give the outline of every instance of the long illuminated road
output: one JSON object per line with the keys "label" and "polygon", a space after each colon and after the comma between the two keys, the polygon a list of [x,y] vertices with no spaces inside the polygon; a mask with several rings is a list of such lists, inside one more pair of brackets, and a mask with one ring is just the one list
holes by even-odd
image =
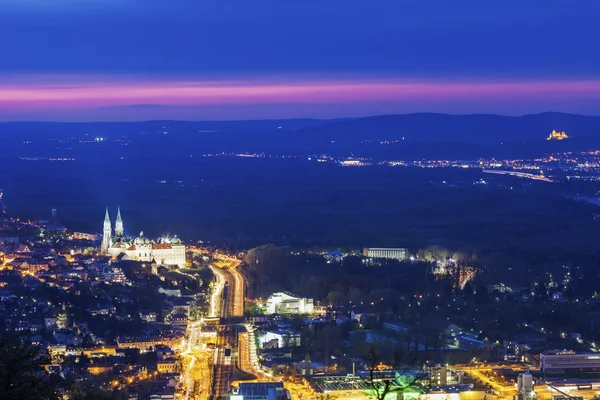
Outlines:
{"label": "long illuminated road", "polygon": [[244,278],[237,268],[240,263],[236,260],[228,270],[229,270],[233,278],[233,287],[234,293],[232,301],[232,316],[244,316],[244,302],[245,294],[244,296],[245,283]]}
{"label": "long illuminated road", "polygon": [[503,385],[498,382],[493,380],[486,374],[492,371],[492,367],[470,366],[465,367],[453,367],[455,370],[462,371],[476,379],[477,379],[486,384],[497,392],[499,398],[511,398],[518,394],[516,388],[513,386],[507,386]]}
{"label": "long illuminated road", "polygon": [[214,354],[204,348],[204,344],[199,342],[202,335],[203,322],[198,321],[188,324],[187,340],[181,353],[186,359],[183,372],[184,392],[184,399],[203,399],[207,396],[212,399],[219,399],[227,397],[233,376],[233,355],[237,340],[236,333],[230,323],[230,317],[243,316],[244,306],[244,294],[245,282],[242,274],[237,271],[240,260],[218,253],[212,255],[217,261],[210,267],[216,277],[210,299],[209,317],[217,317],[222,319],[217,331],[216,348]]}
{"label": "long illuminated road", "polygon": [[554,182],[550,179],[541,175],[537,175],[533,174],[509,170],[497,170],[483,169],[482,172],[490,174],[508,175],[535,180],[547,182]]}
{"label": "long illuminated road", "polygon": [[227,281],[226,274],[222,269],[217,267],[212,266],[210,267],[216,278],[216,281],[212,292],[210,304],[210,317],[221,317],[221,306],[224,286]]}
{"label": "long illuminated road", "polygon": [[243,316],[244,308],[244,294],[245,282],[243,277],[237,268],[241,262],[237,259],[225,256],[219,257],[220,265],[210,266],[217,278],[217,288],[221,288],[220,292],[215,289],[211,301],[211,312],[221,317],[221,324],[218,329],[213,371],[209,399],[226,399],[233,377],[234,364],[233,360],[237,344],[237,334],[231,323],[231,317]]}
{"label": "long illuminated road", "polygon": [[194,369],[197,358],[194,354],[194,348],[197,343],[201,327],[199,322],[192,322],[188,327],[188,339],[185,350],[182,355],[190,358],[189,364],[186,366],[184,379],[186,387],[185,399],[189,399],[193,392],[195,385],[193,374]]}

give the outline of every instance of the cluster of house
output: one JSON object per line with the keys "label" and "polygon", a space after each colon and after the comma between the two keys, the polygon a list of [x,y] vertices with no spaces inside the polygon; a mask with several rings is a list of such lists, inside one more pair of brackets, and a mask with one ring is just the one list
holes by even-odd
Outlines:
{"label": "cluster of house", "polygon": [[270,296],[266,302],[265,310],[268,317],[256,317],[254,323],[256,329],[253,333],[259,346],[259,358],[263,368],[269,370],[291,364],[302,362],[302,356],[297,354],[293,357],[293,348],[301,345],[301,333],[293,330],[289,319],[282,316],[305,315],[304,324],[310,328],[312,324],[335,321],[337,325],[350,324],[350,338],[347,344],[351,346],[360,341],[397,350],[427,352],[430,359],[437,359],[452,363],[464,363],[475,359],[483,361],[502,358],[507,361],[539,363],[540,345],[545,336],[540,332],[517,333],[503,341],[493,341],[481,336],[479,332],[466,331],[453,324],[432,328],[430,332],[397,319],[392,313],[377,313],[372,305],[349,305],[342,307],[328,308],[326,314],[315,317],[313,301],[287,292],[279,292]]}
{"label": "cluster of house", "polygon": [[30,277],[49,286],[59,287],[66,290],[78,283],[88,283],[92,285],[102,283],[126,285],[131,285],[120,267],[116,264],[109,264],[110,260],[106,257],[95,257],[79,254],[59,253],[53,249],[32,249],[30,245],[21,244],[12,252],[4,252],[4,263],[2,268],[4,275],[17,274],[26,278]]}
{"label": "cluster of house", "polygon": [[57,344],[48,347],[52,362],[43,366],[48,372],[58,374],[64,377],[77,380],[97,376],[110,376],[110,384],[113,388],[122,387],[128,387],[128,398],[137,399],[140,395],[135,388],[142,384],[150,384],[149,393],[145,393],[145,398],[156,399],[175,399],[177,390],[181,385],[181,364],[177,357],[173,347],[179,346],[183,336],[179,333],[169,336],[150,338],[124,339],[116,345],[103,345],[91,347],[74,347]]}
{"label": "cluster of house", "polygon": [[[180,347],[184,336],[180,329],[164,324],[148,323],[140,337],[118,338],[115,344],[108,344],[108,340],[94,332],[85,318],[79,319],[75,318],[68,304],[56,305],[37,299],[30,295],[20,296],[1,287],[0,292],[0,314],[3,318],[6,330],[20,334],[24,340],[46,348],[51,356],[51,362],[44,366],[49,372],[58,374],[70,380],[82,380],[92,376],[110,376],[115,386],[124,385],[135,387],[135,383],[149,381],[154,384],[162,399],[174,398],[176,388],[179,383],[180,364],[173,350]],[[101,304],[87,310],[90,316],[108,316],[119,317],[116,306],[109,304]],[[139,316],[147,321],[155,321],[157,316],[155,312],[141,312]]]}
{"label": "cluster of house", "polygon": [[[0,232],[0,318],[4,321],[0,329],[20,335],[23,340],[48,350],[52,361],[44,366],[49,372],[58,374],[72,381],[95,379],[113,388],[128,389],[132,399],[137,398],[137,388],[143,388],[143,398],[158,399],[173,399],[180,384],[181,364],[174,353],[181,347],[193,304],[197,301],[197,296],[184,296],[174,283],[161,278],[160,274],[168,269],[153,262],[117,261],[106,255],[97,256],[92,252],[81,253],[77,243],[67,239],[53,245],[40,235],[14,236]],[[146,288],[150,279],[157,283],[158,294],[149,296],[143,301],[137,298],[140,290]],[[135,326],[128,331],[136,336],[115,338],[115,334],[121,334],[122,326]],[[92,239],[77,236],[78,242]]]}

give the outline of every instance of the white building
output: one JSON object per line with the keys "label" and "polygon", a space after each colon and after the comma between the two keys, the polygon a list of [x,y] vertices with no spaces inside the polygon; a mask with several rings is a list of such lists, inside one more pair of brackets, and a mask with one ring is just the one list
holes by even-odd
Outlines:
{"label": "white building", "polygon": [[540,369],[546,373],[561,373],[570,370],[600,370],[600,353],[577,353],[573,351],[547,351],[547,352],[540,354]]}
{"label": "white building", "polygon": [[125,259],[146,262],[155,262],[159,265],[166,265],[177,266],[184,269],[186,265],[186,249],[179,238],[175,237],[171,238],[163,238],[157,243],[145,237],[142,231],[137,238],[129,238],[124,236],[124,227],[119,208],[115,225],[115,235],[112,237],[112,228],[107,208],[104,221],[103,238],[101,248],[105,253],[113,257],[123,254]]}
{"label": "white building", "polygon": [[268,314],[303,314],[312,313],[314,308],[313,299],[302,298],[288,292],[278,292],[270,296],[266,303],[266,310]]}
{"label": "white building", "polygon": [[260,339],[261,347],[266,348],[272,348],[293,347],[297,347],[301,345],[301,337],[300,333],[292,331],[285,331],[282,330],[278,331],[267,331],[263,332]]}
{"label": "white building", "polygon": [[371,258],[383,258],[401,260],[405,260],[407,257],[407,248],[365,248],[363,251],[363,256]]}

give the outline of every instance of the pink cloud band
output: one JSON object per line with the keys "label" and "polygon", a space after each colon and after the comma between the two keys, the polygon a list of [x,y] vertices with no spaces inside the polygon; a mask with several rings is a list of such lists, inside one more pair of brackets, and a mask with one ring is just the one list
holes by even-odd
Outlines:
{"label": "pink cloud band", "polygon": [[578,81],[497,82],[478,82],[393,80],[347,80],[275,79],[252,80],[248,82],[199,80],[141,80],[131,77],[92,76],[88,77],[48,76],[21,77],[0,80],[0,109],[24,109],[28,108],[71,109],[139,104],[157,104],[178,106],[195,105],[286,103],[297,104],[403,101],[419,101],[495,99],[504,101],[511,98],[522,100],[526,98],[532,99],[565,98],[583,99],[600,96],[600,80]]}

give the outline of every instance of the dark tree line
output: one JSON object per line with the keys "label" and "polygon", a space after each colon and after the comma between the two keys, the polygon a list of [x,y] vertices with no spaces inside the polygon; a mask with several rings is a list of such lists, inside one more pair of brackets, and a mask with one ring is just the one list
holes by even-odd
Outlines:
{"label": "dark tree line", "polygon": [[26,343],[18,339],[9,337],[1,337],[0,342],[0,399],[29,400],[33,399],[48,400],[60,399],[57,387],[57,380],[52,376],[48,375],[42,367],[42,365],[46,360],[45,355],[39,348]]}
{"label": "dark tree line", "polygon": [[329,261],[319,255],[294,253],[286,248],[271,246],[261,246],[250,251],[245,258],[246,266],[243,270],[249,277],[251,298],[266,297],[275,292],[284,290],[291,291],[299,295],[311,298],[324,304],[338,305],[348,302],[378,302],[382,300],[391,305],[397,304],[400,296],[411,293],[441,292],[450,282],[433,278],[431,271],[431,263],[419,262],[384,260],[376,265],[365,264],[360,257],[347,257],[341,262]]}

